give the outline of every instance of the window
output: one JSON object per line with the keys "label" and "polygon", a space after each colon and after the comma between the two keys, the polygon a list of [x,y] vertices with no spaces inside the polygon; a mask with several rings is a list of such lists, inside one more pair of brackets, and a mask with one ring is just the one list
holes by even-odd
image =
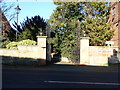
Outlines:
{"label": "window", "polygon": [[117,22],[116,27],[118,27],[118,23]]}
{"label": "window", "polygon": [[115,6],[113,9],[112,7],[112,16],[115,16],[116,10]]}
{"label": "window", "polygon": [[112,18],[112,23],[114,20],[114,18]]}

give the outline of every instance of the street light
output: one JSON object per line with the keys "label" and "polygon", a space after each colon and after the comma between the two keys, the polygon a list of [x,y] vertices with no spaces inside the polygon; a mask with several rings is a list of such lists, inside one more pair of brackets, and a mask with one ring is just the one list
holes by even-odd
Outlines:
{"label": "street light", "polygon": [[2,21],[0,19],[0,31],[2,31]]}
{"label": "street light", "polygon": [[0,44],[2,41],[2,21],[0,19]]}
{"label": "street light", "polygon": [[43,34],[42,30],[41,32],[40,30],[37,34],[39,35],[37,36],[42,36]]}
{"label": "street light", "polygon": [[[19,14],[21,9],[20,8],[18,4],[17,7],[15,9],[17,13],[16,12],[17,16],[17,29],[18,31],[18,14]],[[17,31],[16,32],[16,42],[17,40]]]}

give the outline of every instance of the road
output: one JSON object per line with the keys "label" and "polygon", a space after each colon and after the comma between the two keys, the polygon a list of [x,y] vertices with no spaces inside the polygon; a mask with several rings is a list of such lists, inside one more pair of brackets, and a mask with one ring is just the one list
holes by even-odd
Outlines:
{"label": "road", "polygon": [[12,67],[14,68],[6,67],[8,68],[3,68],[2,73],[2,79],[3,79],[2,83],[3,87],[1,88],[118,88],[120,85],[118,79],[118,77],[120,73],[116,72],[101,72],[95,71],[97,72],[89,71],[82,71],[68,70],[64,71],[60,70],[56,70],[48,69],[50,70],[44,69],[37,69],[41,67],[37,67],[27,68],[29,67],[23,68],[18,68]]}

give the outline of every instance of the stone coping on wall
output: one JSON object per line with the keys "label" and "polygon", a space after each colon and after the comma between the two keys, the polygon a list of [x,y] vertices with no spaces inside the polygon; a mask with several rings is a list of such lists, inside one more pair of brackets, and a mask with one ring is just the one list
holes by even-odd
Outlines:
{"label": "stone coping on wall", "polygon": [[37,38],[47,38],[47,36],[37,36]]}
{"label": "stone coping on wall", "polygon": [[119,46],[88,46],[91,47],[97,47],[100,48],[98,47],[103,48],[120,48]]}
{"label": "stone coping on wall", "polygon": [[90,37],[80,37],[80,39],[90,39]]}
{"label": "stone coping on wall", "polygon": [[10,49],[4,48],[0,48],[0,51],[4,50],[8,50],[12,51],[13,50],[17,51],[17,49]]}
{"label": "stone coping on wall", "polygon": [[23,46],[32,47],[36,47],[38,45],[17,45],[19,46]]}

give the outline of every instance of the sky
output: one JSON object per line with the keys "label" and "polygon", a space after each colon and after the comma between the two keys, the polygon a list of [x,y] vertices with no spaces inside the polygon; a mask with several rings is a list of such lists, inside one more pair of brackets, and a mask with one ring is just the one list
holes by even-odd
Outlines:
{"label": "sky", "polygon": [[[29,17],[30,18],[35,16],[38,15],[41,17],[43,17],[43,19],[49,19],[51,15],[57,6],[55,4],[54,6],[53,0],[18,0],[18,3],[17,0],[4,0],[6,4],[10,5],[13,4],[14,5],[12,9],[11,7],[11,10],[7,13],[10,14],[15,13],[15,9],[14,9],[19,3],[19,5],[21,9],[19,16],[18,23],[19,25],[20,21],[22,23],[26,17]],[[18,19],[14,18],[11,22],[10,20],[11,27],[13,22],[17,20]],[[9,17],[7,17],[8,19],[9,21]]]}
{"label": "sky", "polygon": [[[16,2],[6,2],[7,5],[9,5],[13,4],[13,6],[9,12],[7,13],[10,14],[15,13],[15,9],[14,8],[19,4],[19,6],[21,9],[19,15],[18,20],[19,24],[21,21],[21,24],[24,20],[25,19],[27,18],[25,17],[29,17],[30,18],[35,16],[38,15],[44,19],[49,19],[51,15],[57,6],[53,4],[55,3],[51,2],[39,2],[33,1],[35,2],[18,2],[18,3]],[[17,20],[17,18],[15,18],[11,21],[10,22],[11,26],[13,24],[11,23],[15,23],[13,22]],[[7,17],[8,19],[9,21],[9,17]]]}

